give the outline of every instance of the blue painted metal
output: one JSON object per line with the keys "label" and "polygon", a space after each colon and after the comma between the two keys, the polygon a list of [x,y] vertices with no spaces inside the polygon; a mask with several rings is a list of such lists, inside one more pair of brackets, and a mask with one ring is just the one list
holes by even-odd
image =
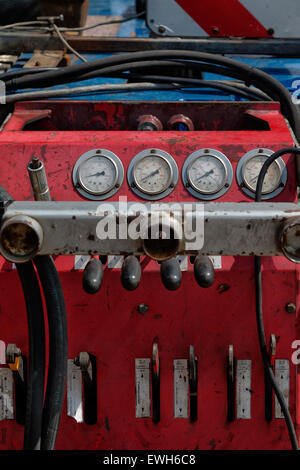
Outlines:
{"label": "blue painted metal", "polygon": [[[191,89],[184,91],[173,90],[171,91],[151,91],[124,93],[117,92],[113,93],[97,93],[85,95],[79,95],[77,99],[102,100],[148,100],[163,101],[182,100],[186,101],[193,100],[203,100],[207,101],[216,100],[228,101],[235,100],[243,100],[242,98],[219,91],[211,89]],[[297,85],[293,83],[300,78],[300,58],[279,58],[258,56],[254,57],[236,56],[234,58],[241,61],[263,70],[277,79],[292,92],[293,92]],[[89,15],[113,16],[131,16],[135,15],[135,0],[90,0]],[[145,21],[141,19],[136,19],[119,25],[118,37],[147,37],[149,32],[145,26]],[[101,78],[64,85],[56,88],[74,87],[84,85],[91,85],[105,83],[121,83],[125,80]],[[14,67],[21,68],[30,56],[30,54],[22,54]],[[105,56],[105,54],[84,54],[88,60],[94,60]],[[204,73],[204,78],[211,79],[220,79],[220,76],[209,73]]]}

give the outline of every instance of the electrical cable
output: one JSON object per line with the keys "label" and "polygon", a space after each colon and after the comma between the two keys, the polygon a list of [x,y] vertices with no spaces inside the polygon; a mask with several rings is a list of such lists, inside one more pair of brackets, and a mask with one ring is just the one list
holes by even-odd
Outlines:
{"label": "electrical cable", "polygon": [[84,31],[98,27],[103,26],[114,24],[124,23],[142,17],[147,12],[143,11],[136,15],[130,17],[126,17],[119,20],[112,20],[104,22],[89,26],[79,27],[72,28],[62,27],[59,29],[63,32],[72,31]]}
{"label": "electrical cable", "polygon": [[[127,22],[142,17],[147,12],[143,11],[136,15],[129,17],[122,18],[118,20],[110,20],[105,22],[95,23],[97,24],[87,26],[70,28],[68,27],[59,27],[61,32],[69,32],[84,31],[103,26],[114,24],[119,24]],[[46,20],[34,20],[32,21],[15,23],[7,25],[0,26],[0,30],[13,29],[21,29],[25,30],[35,28],[39,25],[44,25],[46,26],[38,29],[49,31],[51,31],[51,27],[48,26],[50,21]]]}
{"label": "electrical cable", "polygon": [[58,37],[66,48],[69,50],[83,62],[88,62],[86,58],[84,57],[71,46],[63,36],[60,30],[55,23],[52,23],[53,30],[55,31]]}
{"label": "electrical cable", "polygon": [[[256,319],[260,350],[266,374],[270,381],[282,410],[284,416],[293,450],[299,450],[297,439],[292,419],[283,394],[279,388],[270,363],[267,346],[264,329],[262,301],[262,286],[261,263],[261,256],[255,256],[254,259],[255,284],[256,294]],[[286,154],[300,154],[300,148],[285,148],[275,152],[266,160],[261,169],[259,175],[256,188],[255,199],[256,202],[261,202],[262,189],[265,176],[270,165],[279,157]]]}

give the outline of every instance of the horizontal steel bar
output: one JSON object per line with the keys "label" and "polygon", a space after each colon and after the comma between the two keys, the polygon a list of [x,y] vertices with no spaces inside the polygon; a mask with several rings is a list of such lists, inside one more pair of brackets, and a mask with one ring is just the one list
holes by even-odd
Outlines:
{"label": "horizontal steel bar", "polygon": [[[132,38],[75,36],[69,35],[68,40],[69,44],[80,52],[130,52],[134,51],[167,49],[174,50],[191,50],[222,54],[256,54],[271,55],[285,57],[300,56],[300,39],[296,38],[290,39],[277,39],[273,38],[265,39],[207,38],[174,38],[170,37],[160,38]],[[11,53],[32,52],[36,49],[42,50],[46,49],[59,50],[65,48],[60,40],[55,36],[46,33],[42,34],[31,32],[1,32],[0,39],[0,53]]]}
{"label": "horizontal steel bar", "polygon": [[[278,234],[283,223],[295,217],[300,217],[300,204],[288,203],[256,203],[177,203],[177,210],[173,204],[163,204],[164,214],[170,213],[172,217],[177,217],[181,210],[185,208],[183,219],[183,229],[192,219],[194,224],[198,223],[200,232],[204,226],[203,248],[197,249],[189,247],[186,238],[181,245],[178,254],[233,255],[256,255],[277,256],[282,254],[278,239]],[[42,229],[43,236],[39,254],[107,254],[111,255],[144,254],[143,239],[121,239],[117,229],[116,233],[117,239],[112,239],[101,240],[97,237],[96,228],[99,221],[108,214],[108,207],[112,207],[115,212],[119,230],[120,224],[127,229],[129,224],[133,222],[136,216],[136,203],[130,202],[119,207],[119,203],[95,202],[69,202],[24,201],[12,203],[6,208],[1,225],[16,216],[24,216],[32,218],[39,223]],[[144,212],[148,217],[161,209],[162,205],[158,203],[143,204]]]}

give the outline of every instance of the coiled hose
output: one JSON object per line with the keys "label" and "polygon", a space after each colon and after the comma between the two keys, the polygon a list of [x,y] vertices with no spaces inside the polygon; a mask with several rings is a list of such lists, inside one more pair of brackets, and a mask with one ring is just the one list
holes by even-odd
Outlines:
{"label": "coiled hose", "polygon": [[60,281],[54,262],[50,256],[36,256],[34,260],[43,289],[47,308],[49,335],[49,362],[46,391],[43,414],[41,446],[41,450],[54,450],[63,406],[67,374],[68,340],[66,312],[64,298]]}

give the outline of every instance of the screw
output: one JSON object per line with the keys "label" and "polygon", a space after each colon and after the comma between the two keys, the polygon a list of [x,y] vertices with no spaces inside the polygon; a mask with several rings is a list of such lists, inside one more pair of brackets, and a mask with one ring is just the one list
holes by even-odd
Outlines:
{"label": "screw", "polygon": [[165,33],[166,29],[164,26],[160,25],[158,28],[158,32],[162,34]]}
{"label": "screw", "polygon": [[296,311],[296,305],[294,303],[290,302],[286,304],[285,308],[288,313],[295,313]]}
{"label": "screw", "polygon": [[268,35],[270,35],[270,36],[274,34],[275,32],[273,28],[269,28],[267,31]]}
{"label": "screw", "polygon": [[213,34],[218,34],[219,32],[219,28],[217,27],[213,27],[212,30]]}
{"label": "screw", "polygon": [[138,312],[142,314],[142,315],[146,314],[149,308],[147,304],[141,303],[143,304],[139,304],[138,307]]}

